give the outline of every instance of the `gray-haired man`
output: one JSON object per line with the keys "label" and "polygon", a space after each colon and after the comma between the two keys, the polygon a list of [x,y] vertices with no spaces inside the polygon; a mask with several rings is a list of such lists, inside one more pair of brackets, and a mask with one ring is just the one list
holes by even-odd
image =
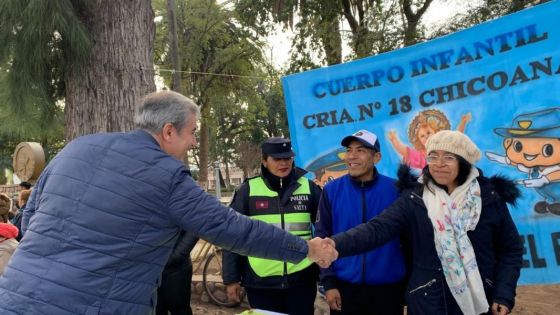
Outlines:
{"label": "gray-haired man", "polygon": [[326,265],[336,258],[336,252],[327,241],[317,239],[306,242],[279,229],[261,222],[251,220],[220,204],[196,185],[182,161],[186,151],[196,145],[195,135],[198,107],[189,99],[177,93],[167,91],[149,94],[137,111],[135,121],[138,130],[126,133],[112,133],[88,135],[72,141],[54,158],[43,172],[24,211],[22,228],[24,237],[0,281],[0,314],[147,314],[155,304],[154,292],[166,261],[181,229],[192,231],[198,236],[227,249],[243,254],[297,262],[307,256]]}

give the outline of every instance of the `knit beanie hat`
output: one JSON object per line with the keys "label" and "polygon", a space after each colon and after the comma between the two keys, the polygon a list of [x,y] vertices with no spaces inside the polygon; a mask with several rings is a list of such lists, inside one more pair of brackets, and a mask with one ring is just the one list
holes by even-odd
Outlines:
{"label": "knit beanie hat", "polygon": [[0,223],[0,237],[3,237],[7,239],[14,238],[16,238],[17,237],[19,232],[18,228],[10,223]]}
{"label": "knit beanie hat", "polygon": [[480,159],[481,155],[480,151],[470,138],[461,132],[449,130],[442,130],[429,137],[426,143],[426,151],[429,155],[430,151],[441,150],[446,151],[462,157],[471,164],[475,164]]}

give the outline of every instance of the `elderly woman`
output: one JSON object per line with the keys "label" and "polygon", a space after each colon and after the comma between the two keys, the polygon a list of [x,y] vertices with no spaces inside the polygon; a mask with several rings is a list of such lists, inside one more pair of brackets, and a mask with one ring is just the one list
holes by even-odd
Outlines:
{"label": "elderly woman", "polygon": [[399,186],[403,191],[400,198],[380,215],[368,222],[332,237],[341,257],[366,252],[401,235],[409,240],[412,253],[411,273],[407,288],[408,314],[508,314],[514,306],[515,292],[522,264],[523,248],[520,237],[505,203],[513,204],[519,195],[519,191],[512,182],[500,177],[485,178],[473,164],[480,158],[480,151],[467,136],[457,131],[443,130],[430,137],[426,145],[428,165],[423,169],[422,176],[417,180],[403,167],[399,172]]}

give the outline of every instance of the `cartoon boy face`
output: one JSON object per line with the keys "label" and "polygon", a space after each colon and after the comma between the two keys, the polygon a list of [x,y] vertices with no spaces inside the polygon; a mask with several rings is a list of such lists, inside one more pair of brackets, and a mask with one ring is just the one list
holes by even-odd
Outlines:
{"label": "cartoon boy face", "polygon": [[527,167],[550,166],[560,164],[560,138],[506,138],[503,143],[504,147],[506,150],[506,154],[510,161],[516,164],[521,164]]}
{"label": "cartoon boy face", "polygon": [[313,180],[318,185],[322,187],[329,182],[333,180],[346,174],[347,174],[347,170],[340,170],[336,171],[332,170],[325,170],[321,175],[321,176]]}

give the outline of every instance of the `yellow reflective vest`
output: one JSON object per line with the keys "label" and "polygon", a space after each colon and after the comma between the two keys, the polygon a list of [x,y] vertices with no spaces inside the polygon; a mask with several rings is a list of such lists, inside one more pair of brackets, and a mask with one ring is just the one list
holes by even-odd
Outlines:
{"label": "yellow reflective vest", "polygon": [[[246,214],[253,219],[262,221],[271,224],[300,237],[306,240],[312,239],[312,231],[311,212],[313,209],[309,181],[305,177],[301,177],[297,180],[299,187],[291,194],[289,203],[285,206],[281,206],[278,193],[268,188],[261,176],[249,179],[249,208]],[[287,263],[280,261],[266,259],[248,256],[249,266],[259,277],[278,276],[282,276],[286,274],[291,274],[303,270],[313,263],[306,258],[297,264]]]}

